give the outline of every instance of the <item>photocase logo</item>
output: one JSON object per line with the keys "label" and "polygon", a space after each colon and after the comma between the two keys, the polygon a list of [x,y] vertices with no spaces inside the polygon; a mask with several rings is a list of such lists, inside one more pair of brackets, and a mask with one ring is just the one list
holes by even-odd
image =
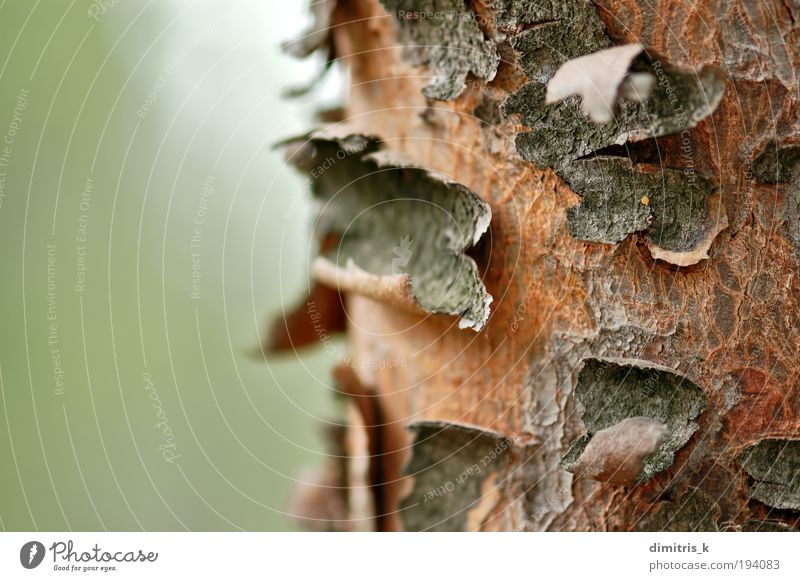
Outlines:
{"label": "photocase logo", "polygon": [[20,561],[23,567],[27,569],[33,569],[40,565],[44,558],[45,554],[45,548],[43,544],[37,541],[30,541],[23,545],[20,551]]}
{"label": "photocase logo", "polygon": [[409,264],[412,254],[411,247],[413,243],[408,235],[402,237],[399,245],[393,248],[393,252],[394,256],[392,260],[392,274],[400,274],[405,272],[405,269]]}

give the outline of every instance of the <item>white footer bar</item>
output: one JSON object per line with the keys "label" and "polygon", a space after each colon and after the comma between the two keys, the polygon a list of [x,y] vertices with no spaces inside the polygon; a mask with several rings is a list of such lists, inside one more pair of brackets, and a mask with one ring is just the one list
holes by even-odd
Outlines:
{"label": "white footer bar", "polygon": [[620,580],[665,579],[800,579],[800,536],[789,533],[524,533],[444,534],[290,533],[37,533],[0,533],[0,579],[160,579],[221,578],[239,581],[247,579],[323,579],[327,581],[356,581],[450,579],[492,581],[499,579],[609,579]]}

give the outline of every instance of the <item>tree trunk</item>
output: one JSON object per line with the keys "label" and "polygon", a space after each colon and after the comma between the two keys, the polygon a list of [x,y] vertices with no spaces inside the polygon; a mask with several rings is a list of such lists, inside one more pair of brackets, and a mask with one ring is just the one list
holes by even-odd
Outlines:
{"label": "tree trunk", "polygon": [[295,313],[276,322],[268,351],[315,342],[346,328],[348,351],[332,377],[350,406],[346,424],[319,489],[302,491],[295,509],[311,528],[401,530],[783,530],[797,529],[800,506],[799,272],[800,216],[800,123],[797,75],[800,9],[794,2],[578,0],[343,0],[316,3],[317,28],[287,48],[302,55],[321,47],[349,76],[349,92],[343,112],[325,112],[326,127],[287,143],[287,158],[304,172],[321,209],[314,230],[321,250],[312,270],[319,284]]}

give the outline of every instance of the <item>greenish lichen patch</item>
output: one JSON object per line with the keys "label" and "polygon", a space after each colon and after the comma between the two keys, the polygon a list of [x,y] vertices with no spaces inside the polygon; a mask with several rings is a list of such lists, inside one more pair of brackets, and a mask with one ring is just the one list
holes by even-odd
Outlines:
{"label": "greenish lichen patch", "polygon": [[[499,28],[509,30],[510,43],[529,82],[508,98],[503,106],[504,114],[519,114],[523,123],[527,125],[539,116],[537,112],[545,103],[544,87],[560,66],[573,58],[611,46],[611,42],[593,4],[587,0],[503,0],[498,3],[496,20]],[[528,28],[518,32],[523,26]]]}
{"label": "greenish lichen patch", "polygon": [[553,11],[539,19],[534,26],[512,37],[510,42],[518,56],[520,64],[529,81],[547,82],[561,65],[573,58],[610,46],[610,42],[605,33],[604,28],[593,7],[583,3],[564,3],[562,11]]}
{"label": "greenish lichen patch", "polygon": [[463,185],[441,174],[416,166],[381,148],[379,141],[373,137],[355,134],[340,136],[319,132],[311,136],[294,151],[292,158],[310,177],[310,186],[318,204],[318,216],[314,231],[321,241],[336,235],[339,242],[321,250],[324,257],[341,268],[353,270],[352,265],[370,274],[384,276],[409,275],[413,299],[427,312],[460,316],[459,326],[480,330],[488,318],[491,299],[480,277],[476,263],[463,252],[476,244],[489,227],[491,209],[477,195]]}
{"label": "greenish lichen patch", "polygon": [[459,96],[466,86],[467,75],[471,74],[485,82],[494,79],[500,60],[494,41],[486,38],[474,11],[462,0],[380,0],[386,9],[394,14],[399,25],[401,38],[406,45],[406,54],[413,63],[433,69],[437,76],[433,81],[423,88],[423,94],[431,99],[451,100]]}
{"label": "greenish lichen patch", "polygon": [[766,439],[745,449],[739,454],[738,459],[743,468],[754,479],[749,491],[750,497],[772,507],[780,509],[800,510],[800,440]]}
{"label": "greenish lichen patch", "polygon": [[518,114],[522,123],[533,130],[518,134],[515,141],[518,153],[526,160],[543,167],[552,167],[558,172],[573,161],[607,147],[677,133],[693,127],[716,110],[725,88],[724,76],[713,67],[704,67],[698,71],[684,72],[672,69],[644,57],[630,68],[633,73],[650,73],[656,78],[656,84],[648,100],[643,103],[623,99],[618,105],[616,114],[610,122],[598,125],[583,114],[578,96],[551,104],[546,104],[546,83],[535,81],[527,84],[507,99],[503,106],[505,114]]}
{"label": "greenish lichen patch", "polygon": [[775,184],[776,183],[788,182],[792,179],[793,173],[800,162],[800,145],[793,145],[779,146],[772,142],[753,162],[753,173],[758,182]]}
{"label": "greenish lichen patch", "polygon": [[561,463],[568,466],[579,458],[591,438],[599,431],[615,425],[628,418],[641,417],[652,418],[666,425],[667,430],[657,451],[651,456],[644,460],[640,481],[647,480],[655,474],[669,467],[673,462],[675,453],[686,445],[692,435],[699,427],[694,421],[706,407],[706,397],[700,388],[688,380],[664,368],[640,362],[625,363],[598,359],[587,359],[578,377],[575,394],[583,409],[582,420],[587,430],[587,435],[575,441]]}
{"label": "greenish lichen patch", "polygon": [[406,531],[465,531],[468,511],[477,505],[482,495],[482,486],[485,479],[505,465],[507,453],[512,444],[508,438],[496,433],[461,424],[425,421],[412,424],[409,428],[415,435],[411,459],[406,468],[406,473],[414,478],[413,490],[401,503],[401,516]]}
{"label": "greenish lichen patch", "polygon": [[582,197],[582,203],[567,210],[570,235],[582,240],[606,243],[617,243],[631,233],[645,231],[648,240],[666,250],[681,252],[690,250],[701,240],[707,215],[707,198],[717,190],[713,184],[698,174],[646,164],[634,164],[627,158],[599,157],[594,159],[578,160],[562,168],[562,176],[572,189]]}
{"label": "greenish lichen patch", "polygon": [[498,28],[512,30],[531,25],[554,21],[562,21],[571,27],[577,37],[582,36],[586,39],[588,28],[598,26],[602,32],[603,27],[593,3],[589,0],[496,0],[496,21]]}
{"label": "greenish lichen patch", "polygon": [[661,503],[657,511],[644,522],[643,530],[658,532],[666,531],[675,532],[715,532],[719,530],[719,520],[721,516],[720,505],[698,488],[689,487],[677,502],[666,501]]}

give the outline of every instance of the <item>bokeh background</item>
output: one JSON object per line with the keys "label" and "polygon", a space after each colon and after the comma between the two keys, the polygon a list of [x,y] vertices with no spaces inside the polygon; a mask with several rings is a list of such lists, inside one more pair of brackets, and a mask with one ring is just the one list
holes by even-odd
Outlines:
{"label": "bokeh background", "polygon": [[297,35],[307,22],[305,0],[0,0],[0,276],[2,281],[0,367],[0,530],[286,530],[295,527],[286,515],[287,499],[301,467],[319,465],[325,450],[319,424],[336,415],[328,381],[332,355],[319,350],[266,362],[252,356],[264,321],[298,299],[306,288],[311,211],[303,182],[271,147],[274,142],[310,128],[315,110],[338,102],[341,83],[333,73],[311,96],[288,102],[281,93],[316,76],[320,61],[297,62],[279,52],[280,42]]}

